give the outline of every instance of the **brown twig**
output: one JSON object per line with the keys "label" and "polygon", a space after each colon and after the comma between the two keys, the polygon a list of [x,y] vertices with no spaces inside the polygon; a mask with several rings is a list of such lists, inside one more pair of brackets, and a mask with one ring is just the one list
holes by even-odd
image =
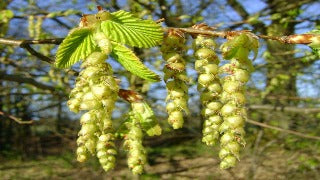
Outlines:
{"label": "brown twig", "polygon": [[[294,34],[296,35],[282,36],[276,36],[260,35],[256,35],[257,37],[268,40],[273,40],[286,44],[309,44],[313,41],[311,40],[316,38],[320,40],[320,35],[314,34]],[[238,35],[244,32],[250,32],[246,30],[234,31],[221,31],[207,30],[203,30],[191,28],[183,28],[167,27],[169,28],[164,28],[163,27],[164,31],[169,31],[169,29],[174,29],[179,30],[192,35],[195,34],[199,34],[216,37],[226,38],[232,36]]]}
{"label": "brown twig", "polygon": [[14,116],[6,113],[2,111],[0,111],[0,115],[8,118],[18,123],[19,124],[31,124],[35,121],[32,120],[26,121],[21,120],[21,119]]}
{"label": "brown twig", "polygon": [[312,108],[304,107],[286,106],[280,106],[276,107],[271,105],[251,105],[247,108],[255,110],[268,110],[277,111],[294,112],[305,113],[307,114],[312,113],[316,113],[320,112],[320,108]]}
{"label": "brown twig", "polygon": [[14,40],[10,39],[0,38],[0,44],[2,44],[14,46],[18,46],[25,49],[31,54],[39,58],[39,59],[51,64],[55,61],[54,60],[40,53],[33,49],[30,45],[33,44],[59,44],[62,42],[63,38],[52,39],[34,40]]}
{"label": "brown twig", "polygon": [[273,126],[263,123],[248,119],[247,119],[246,123],[247,122],[254,125],[260,126],[262,127],[271,129],[279,131],[286,133],[295,135],[301,137],[310,139],[319,140],[320,140],[320,137],[319,136],[315,136],[307,135],[303,133],[297,132],[292,130],[284,129],[274,126]]}

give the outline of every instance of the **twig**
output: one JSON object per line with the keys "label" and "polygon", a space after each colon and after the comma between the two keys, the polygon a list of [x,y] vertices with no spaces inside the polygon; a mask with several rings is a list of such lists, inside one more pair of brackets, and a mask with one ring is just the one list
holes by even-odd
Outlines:
{"label": "twig", "polygon": [[3,38],[0,38],[0,44],[10,45],[15,46],[22,46],[26,44],[56,44],[56,45],[60,44],[63,40],[64,38],[49,39],[35,40],[15,40]]}
{"label": "twig", "polygon": [[307,135],[306,134],[291,130],[279,128],[280,127],[273,126],[259,122],[253,120],[247,119],[247,121],[245,122],[247,122],[254,125],[260,126],[262,127],[271,129],[283,132],[305,138],[317,140],[320,140],[320,137],[319,136],[315,136]]}
{"label": "twig", "polygon": [[27,121],[22,121],[21,119],[14,116],[6,113],[2,111],[0,111],[0,115],[1,115],[10,119],[13,120],[19,124],[31,124],[35,121],[31,120]]}
{"label": "twig", "polygon": [[316,113],[320,112],[320,108],[306,108],[300,107],[302,108],[290,106],[289,107],[281,106],[276,107],[271,105],[251,105],[248,107],[249,109],[264,110],[281,111],[292,112],[306,113],[307,114],[312,113]]}
{"label": "twig", "polygon": [[14,46],[18,46],[25,49],[31,54],[39,58],[39,59],[51,64],[55,61],[54,60],[40,53],[33,49],[30,45],[33,44],[59,44],[62,42],[63,38],[52,39],[34,40],[14,40],[2,38],[0,38],[0,44],[10,45]]}
{"label": "twig", "polygon": [[38,88],[51,91],[51,92],[55,92],[56,91],[55,87],[51,86],[38,82],[35,80],[31,78],[25,77],[23,75],[13,74],[6,74],[5,72],[1,71],[0,72],[0,80],[5,80],[12,81],[20,83],[27,83],[32,85]]}
{"label": "twig", "polygon": [[33,55],[46,62],[50,64],[51,64],[55,61],[50,58],[40,53],[35,50],[28,44],[23,44],[25,45],[20,45],[20,47],[24,48]]}
{"label": "twig", "polygon": [[[320,39],[320,36],[316,34],[294,34],[296,35],[282,36],[276,36],[260,35],[256,35],[257,37],[268,40],[273,40],[286,44],[309,44],[311,43],[313,38],[315,38]],[[238,35],[244,32],[251,32],[246,30],[234,31],[221,31],[207,30],[203,30],[191,28],[183,28],[167,27],[169,28],[164,28],[163,27],[164,31],[168,31],[170,29],[174,29],[182,31],[186,33],[192,34],[196,34],[209,35],[209,36],[225,38],[232,36]]]}

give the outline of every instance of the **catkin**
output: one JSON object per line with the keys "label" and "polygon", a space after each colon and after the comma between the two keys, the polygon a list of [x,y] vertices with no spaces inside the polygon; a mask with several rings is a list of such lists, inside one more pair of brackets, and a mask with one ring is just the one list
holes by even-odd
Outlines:
{"label": "catkin", "polygon": [[226,75],[223,80],[223,91],[221,95],[221,102],[224,104],[220,112],[223,118],[223,122],[221,125],[219,130],[222,135],[220,141],[221,151],[220,149],[219,156],[221,160],[220,166],[223,170],[234,166],[239,158],[240,147],[245,145],[244,134],[245,134],[244,127],[245,121],[247,117],[245,106],[246,101],[245,94],[245,85],[249,79],[252,68],[252,62],[248,58],[249,52],[258,46],[257,40],[248,33],[243,33],[222,45],[223,56],[227,58],[231,51],[237,48],[237,50],[231,57],[231,61],[220,68],[220,72]]}
{"label": "catkin", "polygon": [[[202,112],[202,116],[204,117],[203,132],[203,136],[202,141],[210,146],[215,145],[219,137],[219,128],[222,122],[222,118],[219,114],[222,104],[219,99],[222,89],[218,72],[219,67],[218,66],[220,61],[215,53],[214,49],[216,45],[214,41],[210,38],[202,35],[198,35],[194,41],[193,46],[194,51],[194,55],[196,59],[195,64],[195,68],[199,75],[198,78],[198,90],[200,93],[200,100],[203,107]],[[194,25],[193,28],[198,29],[207,30],[212,29],[205,24]]]}
{"label": "catkin", "polygon": [[142,144],[143,137],[143,133],[136,118],[132,117],[133,121],[129,123],[129,121],[127,124],[129,131],[127,135],[125,136],[124,147],[128,152],[128,165],[131,170],[134,174],[141,174],[147,161],[146,157],[146,153],[145,149]]}
{"label": "catkin", "polygon": [[166,107],[168,114],[168,121],[171,126],[175,129],[182,128],[184,121],[183,116],[183,112],[187,113],[189,112],[188,107],[188,88],[186,83],[188,80],[185,69],[186,63],[182,56],[185,49],[185,39],[183,33],[179,31],[173,30],[169,30],[168,34],[164,40],[161,50],[163,55],[163,57],[167,64],[165,66],[163,70],[164,72],[164,79],[166,83],[167,93],[167,97],[166,99],[167,103]]}
{"label": "catkin", "polygon": [[86,110],[90,111],[81,116],[80,121],[82,125],[77,142],[78,146],[77,153],[77,157],[78,161],[83,162],[88,158],[88,154],[96,155],[103,168],[107,171],[113,168],[115,163],[115,156],[117,153],[114,143],[114,137],[111,118],[112,110],[113,110],[117,99],[119,88],[115,80],[112,75],[113,74],[111,66],[105,62],[106,54],[101,52],[94,52],[88,56],[81,66],[83,69],[80,73],[76,83],[75,88],[71,91],[70,98],[68,105],[71,111],[78,112],[81,110]]}
{"label": "catkin", "polygon": [[28,17],[28,29],[29,37],[32,38],[35,36],[35,30],[34,17],[35,16],[31,15],[29,16]]}

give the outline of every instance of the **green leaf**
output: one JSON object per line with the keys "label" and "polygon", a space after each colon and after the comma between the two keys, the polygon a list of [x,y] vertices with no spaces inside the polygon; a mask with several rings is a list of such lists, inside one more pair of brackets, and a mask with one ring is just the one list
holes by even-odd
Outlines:
{"label": "green leaf", "polygon": [[71,66],[82,59],[84,59],[88,56],[93,52],[94,52],[97,47],[93,37],[93,30],[90,28],[79,28],[72,31],[71,31],[61,44],[58,49],[57,51],[57,55],[56,59],[55,66],[59,68],[67,68]]}
{"label": "green leaf", "polygon": [[10,10],[1,10],[0,13],[0,22],[7,23],[12,17],[13,19],[14,13]]}
{"label": "green leaf", "polygon": [[121,44],[114,42],[112,42],[112,51],[111,56],[121,63],[123,67],[132,73],[142,78],[152,82],[160,81],[160,77],[152,71],[145,66],[140,60],[133,52],[132,50]]}
{"label": "green leaf", "polygon": [[134,114],[134,117],[138,120],[140,124],[142,129],[150,136],[160,135],[162,132],[162,130],[160,126],[157,121],[152,109],[151,109],[147,103],[143,101],[144,102],[140,102],[132,103],[132,114]]}
{"label": "green leaf", "polygon": [[314,54],[318,56],[319,58],[320,56],[320,30],[319,29],[313,30],[309,33],[314,35],[315,36],[311,38],[311,43],[307,45],[312,49],[312,50]]}
{"label": "green leaf", "polygon": [[110,14],[112,15],[111,20],[103,21],[101,24],[101,30],[105,33],[107,37],[114,41],[119,42],[132,46],[138,47],[142,47],[146,48],[155,46],[162,42],[163,32],[161,26],[153,21],[149,20],[143,20],[136,17],[132,14],[125,11],[121,10]]}

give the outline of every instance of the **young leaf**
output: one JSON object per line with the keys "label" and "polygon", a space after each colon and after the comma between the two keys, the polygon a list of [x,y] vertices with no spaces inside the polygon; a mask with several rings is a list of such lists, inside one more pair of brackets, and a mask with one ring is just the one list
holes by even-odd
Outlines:
{"label": "young leaf", "polygon": [[91,28],[79,28],[74,30],[64,39],[62,43],[59,47],[57,51],[55,66],[59,68],[67,68],[71,66],[77,62],[81,59],[84,59],[89,55],[95,50],[97,46],[94,40],[93,36],[93,32]]}
{"label": "young leaf", "polygon": [[143,130],[150,136],[160,135],[162,131],[162,130],[155,117],[153,111],[146,102],[139,102],[135,103],[132,103],[132,112],[134,115],[134,116],[139,122]]}
{"label": "young leaf", "polygon": [[130,49],[123,45],[115,42],[112,42],[112,47],[113,49],[111,55],[114,58],[119,62],[121,63],[123,67],[132,73],[142,78],[152,82],[155,82],[160,80],[159,76],[146,67],[139,59]]}
{"label": "young leaf", "polygon": [[143,20],[133,16],[131,13],[121,10],[111,14],[111,20],[103,21],[101,24],[101,30],[105,33],[107,37],[114,41],[124,43],[122,44],[127,44],[131,46],[142,47],[146,48],[155,46],[159,44],[162,40],[163,36],[163,32],[160,25],[150,20]]}

